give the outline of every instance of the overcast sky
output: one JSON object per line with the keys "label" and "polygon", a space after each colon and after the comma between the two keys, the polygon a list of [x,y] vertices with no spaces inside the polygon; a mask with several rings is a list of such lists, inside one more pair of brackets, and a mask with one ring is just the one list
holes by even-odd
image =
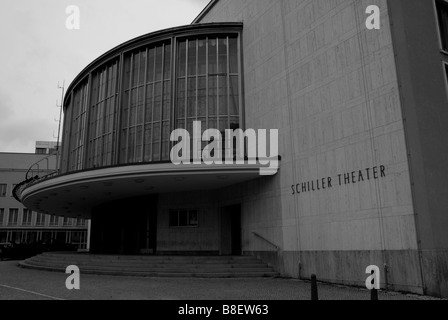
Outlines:
{"label": "overcast sky", "polygon": [[[0,13],[0,152],[34,152],[35,141],[57,141],[59,109],[55,106],[61,99],[61,92],[57,87],[59,81],[60,85],[65,80],[66,88],[80,71],[96,58],[117,45],[143,34],[167,28],[190,24],[210,0],[37,0],[19,0],[3,2]],[[80,10],[80,30],[67,30],[66,25],[67,15],[66,8],[70,5],[77,5]]]}

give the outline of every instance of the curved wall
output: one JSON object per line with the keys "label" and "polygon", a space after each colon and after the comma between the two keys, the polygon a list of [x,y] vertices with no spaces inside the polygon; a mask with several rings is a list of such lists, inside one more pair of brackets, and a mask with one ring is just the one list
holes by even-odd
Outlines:
{"label": "curved wall", "polygon": [[89,65],[75,80],[69,88],[64,103],[65,113],[63,135],[63,146],[61,160],[61,174],[110,166],[144,163],[156,163],[168,161],[171,148],[170,135],[173,130],[183,128],[192,132],[193,121],[201,121],[203,130],[214,128],[221,130],[238,128],[243,125],[242,89],[240,35],[243,25],[236,23],[218,23],[183,27],[152,33],[130,41],[110,51]]}

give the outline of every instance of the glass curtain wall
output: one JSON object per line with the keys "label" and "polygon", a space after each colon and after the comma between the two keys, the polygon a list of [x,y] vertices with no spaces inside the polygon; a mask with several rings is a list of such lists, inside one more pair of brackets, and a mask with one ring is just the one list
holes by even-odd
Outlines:
{"label": "glass curtain wall", "polygon": [[118,61],[116,61],[93,74],[92,83],[92,92],[90,109],[89,134],[89,142],[87,164],[87,168],[92,168],[108,166],[112,165],[114,153],[113,144],[116,135],[115,124],[117,110],[117,100],[118,92],[117,88],[118,82]]}
{"label": "glass curtain wall", "polygon": [[120,164],[146,162],[169,161],[171,125],[171,64],[172,48],[171,43],[162,43],[128,55],[125,60],[124,87],[123,108],[121,117]]}
{"label": "glass curtain wall", "polygon": [[[63,173],[123,164],[169,162],[171,146],[170,137],[172,131],[178,128],[187,129],[192,137],[194,121],[201,121],[203,131],[209,128],[217,129],[222,132],[226,129],[236,129],[241,127],[240,80],[239,37],[235,34],[193,36],[167,39],[126,52],[92,71],[69,95],[63,131],[64,135],[62,166]],[[201,142],[204,147],[208,142]]]}
{"label": "glass curtain wall", "polygon": [[[176,128],[186,128],[191,135],[193,131],[193,121],[200,121],[202,126],[202,132],[210,128],[217,129],[223,133],[225,129],[235,129],[240,127],[239,85],[238,40],[236,36],[219,36],[215,37],[205,37],[191,38],[179,41],[178,46],[178,58],[176,108]],[[203,148],[208,142],[202,142]]]}

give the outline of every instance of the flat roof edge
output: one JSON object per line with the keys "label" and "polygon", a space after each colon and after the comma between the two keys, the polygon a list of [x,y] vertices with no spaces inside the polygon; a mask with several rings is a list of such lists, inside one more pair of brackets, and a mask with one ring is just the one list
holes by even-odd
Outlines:
{"label": "flat roof edge", "polygon": [[200,22],[200,21],[212,8],[219,0],[211,0],[207,5],[199,14],[193,21],[191,24],[196,24]]}

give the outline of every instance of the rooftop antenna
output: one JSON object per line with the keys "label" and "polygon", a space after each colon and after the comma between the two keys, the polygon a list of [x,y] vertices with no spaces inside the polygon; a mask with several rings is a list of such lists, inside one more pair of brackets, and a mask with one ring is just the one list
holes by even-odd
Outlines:
{"label": "rooftop antenna", "polygon": [[63,101],[65,90],[65,79],[61,87],[58,81],[58,89],[62,90],[61,91],[61,100],[60,104],[56,103],[56,106],[61,109],[60,110],[59,121],[58,132],[56,148],[56,167],[58,170],[59,163],[60,149],[59,151],[60,141],[60,134],[62,117],[63,105]]}

